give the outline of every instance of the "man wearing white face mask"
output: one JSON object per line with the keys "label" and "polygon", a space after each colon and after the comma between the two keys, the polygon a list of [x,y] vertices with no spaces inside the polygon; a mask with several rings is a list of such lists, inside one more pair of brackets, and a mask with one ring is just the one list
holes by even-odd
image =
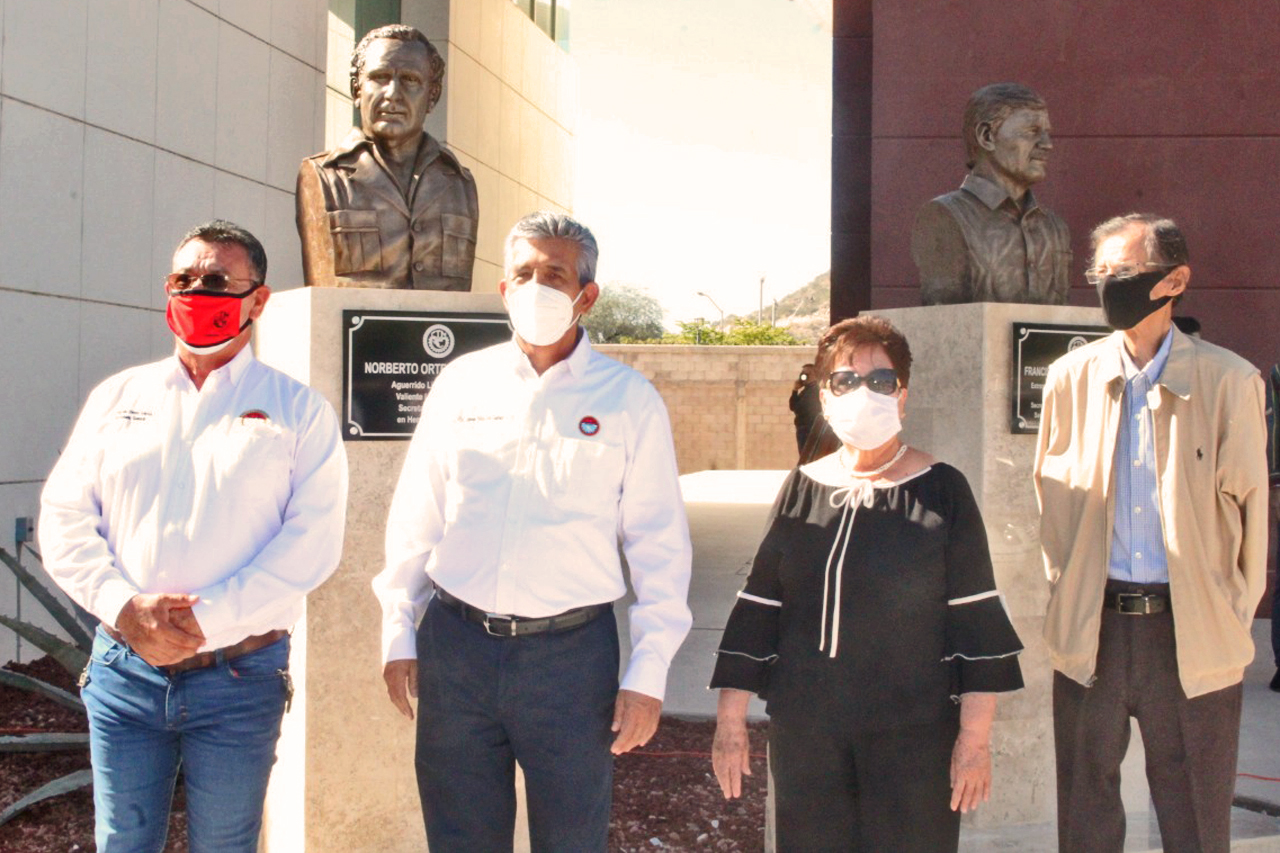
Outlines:
{"label": "man wearing white face mask", "polygon": [[[577,323],[597,299],[595,240],[588,229],[564,215],[536,212],[518,222],[506,240],[502,292],[515,334],[512,341],[456,359],[435,381],[405,460],[388,519],[385,569],[373,583],[383,611],[384,676],[391,701],[408,719],[414,716],[410,698],[418,698],[416,765],[428,842],[433,849],[511,850],[515,816],[514,763],[525,772],[532,850],[605,850],[611,797],[612,756],[646,743],[657,728],[669,663],[693,621],[687,603],[691,551],[667,413],[654,387],[639,373],[594,351]],[[619,652],[612,603],[627,593],[618,550],[624,551],[637,601],[630,609],[631,653],[619,685]]]}
{"label": "man wearing white face mask", "polygon": [[193,229],[182,238],[165,281],[168,323],[177,341],[173,357],[120,372],[94,388],[43,491],[39,539],[46,569],[69,597],[102,620],[81,685],[89,720],[98,851],[158,851],[163,848],[175,778],[184,771],[191,849],[254,853],[262,821],[263,802],[282,720],[290,696],[288,631],[302,612],[304,597],[336,570],[341,554],[347,487],[346,459],[336,414],[320,394],[253,358],[250,327],[267,303],[266,254],[254,235],[223,219]]}

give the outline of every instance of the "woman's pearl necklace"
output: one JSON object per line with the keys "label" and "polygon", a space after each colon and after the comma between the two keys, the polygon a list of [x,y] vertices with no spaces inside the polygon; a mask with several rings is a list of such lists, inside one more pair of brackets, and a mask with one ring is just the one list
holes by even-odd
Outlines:
{"label": "woman's pearl necklace", "polygon": [[858,470],[853,468],[847,448],[842,448],[839,455],[840,463],[852,477],[866,478],[873,477],[882,473],[890,468],[904,456],[908,449],[908,445],[902,444],[893,457],[886,463],[872,470]]}

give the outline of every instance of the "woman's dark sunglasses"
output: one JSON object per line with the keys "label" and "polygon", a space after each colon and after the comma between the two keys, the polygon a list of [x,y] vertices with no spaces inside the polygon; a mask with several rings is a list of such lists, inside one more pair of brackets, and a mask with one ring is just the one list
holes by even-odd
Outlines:
{"label": "woman's dark sunglasses", "polygon": [[875,393],[892,396],[897,390],[899,385],[895,371],[890,368],[878,368],[863,376],[852,370],[836,371],[830,374],[827,380],[827,386],[834,396],[841,396],[856,389],[865,384],[868,389]]}

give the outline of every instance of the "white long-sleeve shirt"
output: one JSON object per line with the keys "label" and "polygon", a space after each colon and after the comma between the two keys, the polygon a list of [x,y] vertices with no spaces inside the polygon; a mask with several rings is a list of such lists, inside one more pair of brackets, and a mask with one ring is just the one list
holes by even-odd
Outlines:
{"label": "white long-sleeve shirt", "polygon": [[384,661],[416,658],[415,629],[431,596],[432,582],[484,612],[538,618],[620,598],[627,592],[618,551],[621,545],[637,600],[629,610],[632,650],[621,687],[662,699],[669,665],[693,620],[687,604],[691,551],[667,412],[656,390],[641,374],[594,351],[583,335],[572,354],[539,377],[513,341],[458,358],[435,380],[412,439],[391,506],[386,539],[386,567],[372,583],[382,607]]}
{"label": "white long-sleeve shirt", "polygon": [[207,639],[203,649],[216,649],[274,629],[290,627],[302,614],[304,596],[333,573],[341,557],[348,478],[346,457],[335,412],[317,392],[256,360],[247,346],[197,389],[176,357],[128,369],[104,381],[89,396],[66,447],[45,484],[38,530],[45,569],[70,597],[109,625],[135,594],[169,592],[199,595],[193,612]]}

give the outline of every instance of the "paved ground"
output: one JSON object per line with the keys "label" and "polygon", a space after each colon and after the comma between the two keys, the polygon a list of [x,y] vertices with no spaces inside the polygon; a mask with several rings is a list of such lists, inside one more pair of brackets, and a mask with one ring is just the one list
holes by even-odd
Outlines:
{"label": "paved ground", "polygon": [[[715,695],[706,688],[714,663],[714,653],[737,590],[741,588],[772,501],[786,472],[707,472],[681,477],[694,545],[694,568],[690,596],[695,626],[674,661],[669,680],[665,712],[691,716],[715,716]],[[1258,620],[1253,628],[1259,655],[1246,675],[1239,765],[1240,777],[1236,794],[1273,805],[1280,812],[1280,694],[1267,689],[1274,670],[1270,660],[1270,620]],[[960,848],[968,853],[996,850],[1014,850],[1024,853],[1050,853],[1057,849],[1054,826],[1047,824],[981,830],[966,826]],[[1280,851],[1280,819],[1237,807],[1233,812],[1233,850]],[[1134,811],[1130,816],[1126,851],[1161,850],[1153,812]],[[626,650],[625,613],[620,610],[620,625]],[[752,715],[763,716],[762,704],[755,702]]]}

